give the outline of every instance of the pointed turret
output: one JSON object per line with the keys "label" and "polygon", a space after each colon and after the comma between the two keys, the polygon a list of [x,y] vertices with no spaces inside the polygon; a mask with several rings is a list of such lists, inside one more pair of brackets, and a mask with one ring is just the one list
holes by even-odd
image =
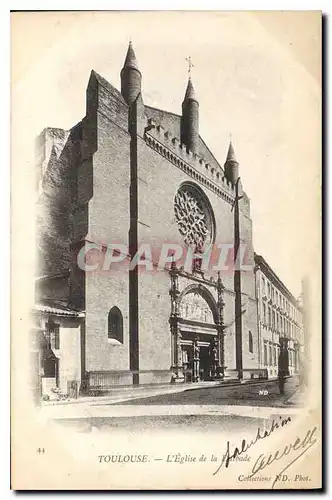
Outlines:
{"label": "pointed turret", "polygon": [[130,105],[135,101],[137,97],[141,92],[141,74],[138,65],[134,50],[130,40],[125,60],[124,65],[121,71],[121,92],[124,98],[128,105]]}
{"label": "pointed turret", "polygon": [[191,77],[189,77],[184,101],[188,101],[190,99],[194,100],[198,102],[196,96],[194,88],[192,82]]}
{"label": "pointed turret", "polygon": [[195,92],[192,81],[190,75],[189,77],[184,100],[182,104],[181,138],[181,142],[186,145],[188,149],[195,153],[198,153],[199,135],[199,104]]}
{"label": "pointed turret", "polygon": [[239,169],[239,164],[236,159],[234,149],[232,142],[231,140],[230,142],[228,152],[225,164],[224,163],[225,174],[226,178],[233,183],[235,183],[239,177],[238,173]]}

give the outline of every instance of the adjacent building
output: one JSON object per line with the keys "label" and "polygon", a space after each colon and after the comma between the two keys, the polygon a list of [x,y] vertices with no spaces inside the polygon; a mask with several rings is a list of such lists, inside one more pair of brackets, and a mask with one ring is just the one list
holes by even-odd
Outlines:
{"label": "adjacent building", "polygon": [[[292,375],[299,372],[302,359],[301,353],[301,349],[304,344],[302,310],[298,299],[294,297],[262,256],[255,254],[257,303],[258,319],[258,333],[260,348],[260,354],[259,367],[268,369],[268,377],[276,377],[281,363],[287,375]],[[283,352],[285,356],[280,364],[280,357]]]}

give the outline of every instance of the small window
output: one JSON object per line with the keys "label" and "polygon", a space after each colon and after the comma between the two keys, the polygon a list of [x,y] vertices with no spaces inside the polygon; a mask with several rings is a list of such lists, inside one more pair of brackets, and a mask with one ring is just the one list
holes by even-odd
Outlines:
{"label": "small window", "polygon": [[268,311],[268,325],[271,329],[272,324],[272,320],[271,309],[269,306]]}
{"label": "small window", "polygon": [[253,353],[253,337],[251,331],[249,331],[249,352],[252,353]]}
{"label": "small window", "polygon": [[60,325],[52,322],[53,321],[51,321],[46,324],[47,331],[46,329],[46,337],[50,348],[53,349],[60,349]]}
{"label": "small window", "polygon": [[263,276],[262,279],[262,295],[265,296],[265,280]]}
{"label": "small window", "polygon": [[120,309],[115,306],[109,311],[108,320],[108,339],[117,341],[115,342],[123,344],[123,318]]}

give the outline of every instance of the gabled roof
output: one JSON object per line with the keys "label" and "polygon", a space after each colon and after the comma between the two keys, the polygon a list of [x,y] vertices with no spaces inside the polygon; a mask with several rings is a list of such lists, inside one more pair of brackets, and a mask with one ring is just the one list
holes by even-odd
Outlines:
{"label": "gabled roof", "polygon": [[127,104],[124,99],[120,91],[119,91],[105,79],[94,70],[92,70],[90,76],[89,82],[88,84],[89,86],[92,81],[92,79],[94,79],[101,85],[111,93],[117,97],[121,102],[127,106]]}

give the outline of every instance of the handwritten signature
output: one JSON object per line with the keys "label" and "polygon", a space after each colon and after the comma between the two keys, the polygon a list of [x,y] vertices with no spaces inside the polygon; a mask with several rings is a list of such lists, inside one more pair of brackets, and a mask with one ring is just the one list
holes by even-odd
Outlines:
{"label": "handwritten signature", "polygon": [[268,454],[267,455],[263,454],[259,455],[252,469],[252,474],[248,477],[252,477],[260,471],[264,469],[269,465],[278,460],[290,454],[295,451],[300,451],[300,453],[292,460],[277,474],[275,479],[272,485],[272,490],[279,477],[317,442],[317,440],[314,436],[317,430],[317,426],[316,426],[309,430],[308,430],[304,438],[296,437],[295,441],[291,444],[287,444],[284,448]]}
{"label": "handwritten signature", "polygon": [[231,454],[230,447],[230,441],[227,442],[226,451],[219,466],[213,475],[216,475],[220,470],[223,465],[227,468],[231,460],[239,456],[253,446],[260,440],[264,439],[271,435],[275,430],[286,425],[291,421],[291,417],[284,418],[280,417],[280,421],[276,422],[275,420],[272,421],[271,428],[262,432],[260,428],[257,429],[257,433],[255,439],[248,441],[245,439],[243,439],[240,446],[234,448]]}

